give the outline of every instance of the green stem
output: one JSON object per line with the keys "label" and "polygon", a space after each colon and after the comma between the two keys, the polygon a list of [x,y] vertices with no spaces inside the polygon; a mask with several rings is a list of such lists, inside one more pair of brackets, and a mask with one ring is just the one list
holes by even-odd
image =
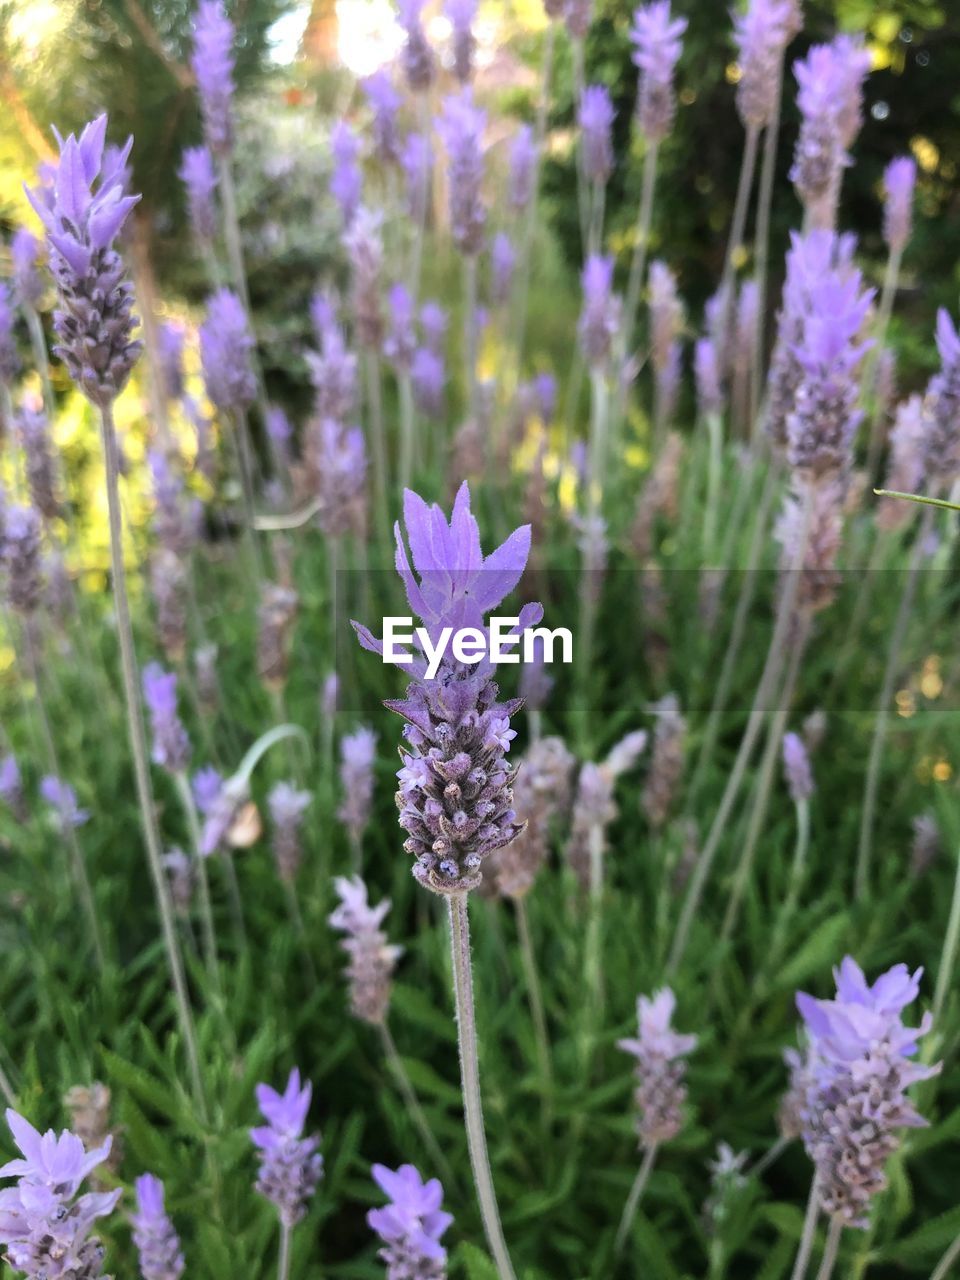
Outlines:
{"label": "green stem", "polygon": [[770,225],[782,107],[783,57],[777,63],[773,113],[766,126],[758,199],[754,252],[757,293],[756,325],[753,336],[751,363],[751,393],[750,414],[754,438],[758,428],[759,421],[760,393],[765,363],[764,338],[766,319],[766,300],[769,265]]}
{"label": "green stem", "polygon": [[281,1220],[280,1229],[279,1255],[278,1262],[278,1280],[289,1280],[291,1256],[292,1227]]}
{"label": "green stem", "polygon": [[885,342],[897,290],[904,246],[898,246],[891,250],[886,266],[874,337],[874,346],[868,354],[863,386],[870,415],[870,432],[866,475],[871,482],[876,476],[879,458],[883,443],[883,422],[874,402],[879,358]]}
{"label": "green stem", "polygon": [[722,422],[718,413],[708,413],[706,422],[709,440],[707,491],[703,530],[703,550],[705,561],[709,560],[715,540],[722,464]]}
{"label": "green stem", "polygon": [[453,979],[466,1132],[472,1170],[486,1238],[494,1259],[500,1280],[516,1280],[503,1235],[487,1150],[481,1101],[475,1009],[474,1005],[467,896],[461,893],[448,896],[448,906],[451,936]]}
{"label": "green stem", "polygon": [[207,860],[201,852],[202,836],[199,818],[189,780],[185,772],[181,771],[174,775],[177,790],[187,823],[195,865],[197,869],[201,910],[205,963],[218,1000],[222,1001],[223,993],[214,920],[206,864]]}
{"label": "green stem", "polygon": [[720,333],[720,346],[726,350],[734,301],[735,257],[743,241],[750,195],[755,173],[760,130],[756,124],[749,124],[747,128],[730,235],[728,240],[721,286],[722,314]]}
{"label": "green stem", "polygon": [[955,965],[960,934],[960,851],[958,851],[956,871],[948,923],[938,968],[932,1011],[933,1025],[938,1025],[948,989],[955,976]]}
{"label": "green stem", "polygon": [[820,1211],[818,1181],[815,1175],[812,1180],[806,1208],[800,1243],[791,1276],[791,1280],[804,1280],[813,1248]]}
{"label": "green stem", "polygon": [[810,807],[808,799],[803,798],[796,801],[797,832],[787,897],[782,904],[776,920],[769,952],[771,967],[776,963],[781,955],[787,928],[796,908],[805,872],[810,840]]}
{"label": "green stem", "polygon": [[931,1275],[930,1280],[945,1280],[954,1263],[960,1256],[960,1236],[958,1236],[944,1254]]}
{"label": "green stem", "polygon": [[545,1123],[549,1117],[554,1085],[549,1036],[536,957],[531,937],[525,897],[521,896],[513,900],[515,910],[521,958],[534,1030],[542,1085],[542,1107]]}
{"label": "green stem", "polygon": [[834,1216],[831,1220],[824,1252],[816,1280],[829,1280],[832,1275],[837,1258],[843,1229],[843,1220],[838,1216]]}
{"label": "green stem", "polygon": [[39,314],[33,306],[26,304],[24,309],[35,362],[41,380],[43,400],[46,413],[51,425],[54,419],[56,406],[51,383],[48,353],[43,329]]}
{"label": "green stem", "polygon": [[367,403],[369,428],[368,449],[372,455],[377,529],[380,535],[382,548],[389,545],[389,518],[386,444],[383,419],[381,373],[379,357],[376,350],[368,350],[364,355],[367,389]]}
{"label": "green stem", "polygon": [[645,1148],[643,1159],[634,1181],[622,1214],[615,1242],[615,1255],[619,1256],[622,1252],[631,1229],[644,1191],[654,1166],[658,1148],[658,1143],[653,1143]]}

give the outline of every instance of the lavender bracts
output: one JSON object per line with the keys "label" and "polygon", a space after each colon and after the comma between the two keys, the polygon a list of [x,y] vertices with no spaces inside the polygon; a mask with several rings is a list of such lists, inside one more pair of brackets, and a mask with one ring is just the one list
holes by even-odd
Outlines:
{"label": "lavender bracts", "polygon": [[390,900],[383,900],[374,907],[369,904],[367,887],[358,875],[350,879],[335,877],[334,886],[341,903],[328,918],[330,926],[346,934],[340,944],[349,957],[347,973],[352,1011],[355,1017],[372,1025],[381,1025],[385,1020],[389,1004],[392,975],[403,948],[389,944],[380,926],[390,909]]}
{"label": "lavender bracts", "polygon": [[256,382],[251,363],[251,356],[255,343],[249,328],[246,312],[239,298],[230,289],[222,288],[208,299],[207,316],[199,331],[201,361],[207,392],[216,407],[222,412],[245,410],[256,397]]}
{"label": "lavender bracts", "polygon": [[289,1229],[296,1225],[306,1214],[308,1203],[323,1175],[323,1158],[319,1151],[319,1135],[302,1138],[313,1086],[308,1082],[301,1087],[300,1070],[293,1068],[283,1095],[266,1084],[259,1084],[256,1089],[257,1103],[267,1124],[250,1130],[250,1138],[261,1154],[256,1190],[276,1207],[282,1224]]}
{"label": "lavender bracts", "polygon": [[132,1218],[133,1233],[143,1280],[178,1280],[186,1267],[177,1233],[165,1209],[163,1183],[153,1175],[146,1173],[136,1179],[137,1212]]}
{"label": "lavender bracts", "polygon": [[688,26],[686,18],[671,19],[670,0],[655,0],[635,10],[630,37],[634,46],[633,61],[639,70],[637,108],[639,127],[649,142],[659,142],[669,133],[675,110],[673,76],[682,48],[681,37]]}
{"label": "lavender bracts", "polygon": [[132,313],[133,292],[114,242],[140,196],[124,196],[123,171],[133,139],[111,160],[104,160],[104,145],[107,117],[103,114],[85,127],[78,140],[73,134],[60,140],[60,158],[52,193],[39,189],[26,193],[45,227],[50,251],[50,267],[57,286],[59,305],[54,314],[54,328],[59,341],[54,351],[65,361],[72,379],[96,406],[107,406],[124,386],[142,347],[130,338],[136,321]]}
{"label": "lavender bracts", "polygon": [[210,151],[219,157],[228,154],[233,146],[232,100],[234,92],[233,74],[234,68],[233,48],[234,29],[225,12],[221,0],[200,0],[195,18],[195,40],[192,63],[200,96],[205,135]]}
{"label": "lavender bracts", "polygon": [[144,669],[142,674],[143,692],[150,718],[153,740],[152,760],[172,774],[185,772],[191,755],[190,740],[177,714],[177,675],[172,672],[166,672],[156,663],[150,663]]}
{"label": "lavender bracts", "polygon": [[[518,698],[499,704],[491,663],[459,664],[451,659],[442,663],[434,679],[426,680],[423,663],[414,664],[415,676],[404,699],[386,703],[407,721],[397,797],[401,827],[409,834],[404,847],[418,859],[412,873],[426,887],[440,894],[461,894],[479,885],[484,857],[513,840],[521,829],[513,810],[513,772],[505,757],[514,734],[509,721],[520,705]],[[471,512],[468,485],[459,489],[449,524],[438,506],[430,507],[416,494],[405,491],[404,519],[413,559],[413,569],[397,525],[397,566],[411,607],[434,637],[443,626],[482,628],[485,614],[503,600],[519,581],[529,553],[530,527],[516,529],[502,546],[484,560],[476,521]],[[520,613],[519,632],[543,616],[539,605],[525,605]],[[353,623],[363,647],[382,653],[382,646],[365,627]]]}
{"label": "lavender bracts", "polygon": [[737,108],[746,127],[763,128],[768,124],[777,106],[777,97],[780,87],[780,70],[784,49],[793,32],[791,0],[751,0],[745,12],[735,17],[734,22],[741,76],[737,86]]}
{"label": "lavender bracts", "polygon": [[0,1190],[0,1242],[4,1247],[4,1260],[15,1270],[24,1272],[28,1280],[51,1280],[55,1277],[95,1280],[101,1277],[104,1251],[98,1238],[90,1234],[95,1220],[112,1213],[121,1195],[120,1189],[107,1193],[79,1193],[84,1179],[110,1156],[111,1139],[87,1154],[79,1137],[65,1130],[58,1137],[52,1130],[42,1135],[22,1117],[10,1108],[5,1117],[22,1156],[9,1161],[0,1168],[0,1177],[16,1177],[17,1185]]}
{"label": "lavender bracts", "polygon": [[381,1165],[374,1165],[372,1171],[374,1179],[390,1200],[386,1207],[369,1210],[367,1222],[385,1244],[379,1255],[386,1265],[387,1280],[443,1280],[446,1276],[446,1252],[439,1241],[454,1219],[441,1209],[443,1190],[437,1178],[424,1182],[414,1165],[402,1165],[396,1172]]}
{"label": "lavender bracts", "polygon": [[641,1147],[648,1147],[673,1139],[682,1127],[682,1106],[687,1094],[683,1080],[686,1068],[685,1058],[696,1048],[698,1036],[678,1033],[670,1026],[677,1001],[671,989],[664,988],[651,998],[640,996],[637,1002],[638,1034],[636,1039],[620,1039],[617,1047],[636,1058],[637,1085],[634,1100],[637,1111],[637,1130]]}

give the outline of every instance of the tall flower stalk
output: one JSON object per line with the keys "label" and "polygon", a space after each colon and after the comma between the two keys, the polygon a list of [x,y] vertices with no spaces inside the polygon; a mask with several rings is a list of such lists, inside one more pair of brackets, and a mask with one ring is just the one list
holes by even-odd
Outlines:
{"label": "tall flower stalk", "polygon": [[130,742],[143,832],[194,1095],[202,1112],[205,1108],[196,1037],[168,885],[162,861],[163,852],[156,818],[128,599],[122,540],[122,518],[118,484],[120,468],[112,402],[128,379],[141,347],[133,338],[132,292],[114,242],[138,197],[123,195],[123,168],[133,140],[118,155],[105,162],[104,147],[107,119],[104,114],[85,128],[79,139],[70,134],[61,144],[59,165],[51,202],[34,193],[30,198],[46,229],[60,305],[53,320],[60,345],[55,350],[66,364],[71,377],[99,413],[108,503],[112,583]]}

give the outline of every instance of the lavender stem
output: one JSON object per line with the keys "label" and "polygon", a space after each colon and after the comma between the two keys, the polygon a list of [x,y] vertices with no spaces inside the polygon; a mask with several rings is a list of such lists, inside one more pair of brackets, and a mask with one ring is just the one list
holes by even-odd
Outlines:
{"label": "lavender stem", "polygon": [[487,1150],[482,1109],[470,947],[467,895],[460,893],[448,895],[454,989],[466,1133],[475,1186],[487,1241],[493,1255],[500,1280],[516,1280],[503,1235]]}
{"label": "lavender stem", "polygon": [[553,1076],[549,1037],[537,964],[530,931],[525,896],[514,899],[521,958],[534,1030],[543,1091],[542,1098],[542,1108],[545,1123],[550,1113],[553,1091]]}
{"label": "lavender stem", "polygon": [[[589,223],[589,197],[584,166],[582,132],[578,139],[576,149],[577,195],[581,241],[585,255],[588,251]],[[574,79],[575,114],[582,100],[585,83],[584,56],[584,42],[582,38],[573,37],[571,43]]]}
{"label": "lavender stem", "polygon": [[944,1254],[931,1275],[930,1280],[946,1280],[951,1268],[960,1255],[960,1236],[958,1236]]}
{"label": "lavender stem", "polygon": [[434,1163],[445,1184],[452,1185],[455,1181],[455,1176],[434,1135],[426,1118],[387,1024],[385,1020],[378,1025],[387,1064],[395,1079],[408,1113],[419,1133],[427,1152]]}
{"label": "lavender stem", "polygon": [[796,801],[797,832],[787,897],[783,902],[777,916],[769,952],[771,969],[781,955],[787,926],[795,912],[804,875],[810,840],[810,811],[809,800],[801,799]]}
{"label": "lavender stem", "polygon": [[4,1069],[0,1065],[0,1091],[3,1095],[6,1102],[12,1108],[16,1108],[17,1099],[7,1075]]}
{"label": "lavender stem", "polygon": [[841,1217],[834,1216],[831,1221],[823,1256],[816,1280],[830,1280],[836,1262],[843,1229],[843,1221]]}
{"label": "lavender stem", "polygon": [[654,1166],[658,1148],[658,1143],[652,1143],[645,1148],[643,1159],[634,1181],[622,1214],[615,1242],[615,1256],[621,1256],[634,1221],[641,1199]]}
{"label": "lavender stem", "polygon": [[175,783],[188,826],[194,860],[197,868],[200,897],[205,963],[217,997],[222,1002],[222,984],[219,964],[215,925],[212,910],[206,860],[200,852],[202,840],[200,823],[190,783],[185,773],[181,771],[175,774]]}
{"label": "lavender stem", "polygon": [[[898,244],[890,252],[886,266],[874,337],[875,345],[868,354],[863,386],[866,397],[872,401],[875,389],[878,359],[884,345],[898,286],[903,250],[903,246]],[[872,484],[877,476],[877,467],[883,442],[882,416],[876,412],[876,404],[869,404],[870,431],[866,475]]]}
{"label": "lavender stem", "polygon": [[41,321],[36,309],[27,303],[23,308],[27,324],[35,362],[41,381],[44,407],[50,422],[54,419],[56,407],[51,383],[48,353]]}
{"label": "lavender stem", "polygon": [[292,1228],[288,1223],[281,1221],[280,1228],[280,1234],[278,1268],[278,1280],[288,1280],[290,1271]]}
{"label": "lavender stem", "polygon": [[754,331],[751,364],[751,418],[754,440],[758,429],[760,394],[765,356],[764,349],[764,328],[766,316],[766,296],[769,262],[770,223],[782,105],[783,63],[781,58],[778,67],[773,112],[766,126],[758,199],[754,254],[757,294],[756,327]]}
{"label": "lavender stem", "polygon": [[869,893],[873,836],[879,781],[889,719],[890,705],[898,672],[901,651],[909,621],[917,583],[917,577],[932,523],[932,509],[928,508],[918,530],[907,569],[898,611],[889,645],[868,763],[861,816],[855,884],[855,898],[861,902]]}
{"label": "lavender stem", "polygon": [[720,415],[716,413],[708,413],[706,419],[709,443],[707,490],[703,529],[703,547],[704,557],[709,560],[715,540],[723,456],[723,429]]}
{"label": "lavender stem", "polygon": [[719,345],[724,348],[727,342],[734,299],[735,257],[743,242],[748,207],[756,166],[760,129],[758,125],[751,123],[747,127],[730,235],[728,240],[721,283],[721,297],[723,301],[719,340]]}
{"label": "lavender stem", "polygon": [[936,984],[931,1016],[936,1018],[940,1015],[949,986],[955,975],[955,964],[960,936],[960,853],[958,853],[956,872],[947,929],[938,967]]}
{"label": "lavender stem", "polygon": [[804,1280],[807,1270],[815,1239],[817,1224],[820,1212],[819,1203],[819,1191],[816,1175],[812,1180],[805,1215],[802,1233],[798,1251],[791,1274],[791,1280]]}
{"label": "lavender stem", "polygon": [[223,212],[224,236],[234,285],[240,296],[248,316],[250,311],[249,293],[240,237],[235,188],[229,154],[224,154],[218,157],[218,170]]}
{"label": "lavender stem", "polygon": [[[477,298],[477,262],[475,254],[467,254],[464,258],[464,306],[463,329],[465,372],[467,385],[469,418],[475,422],[477,406],[476,399],[477,382],[476,375],[477,347],[476,320]],[[491,442],[488,436],[488,462],[492,462]]]}
{"label": "lavender stem", "polygon": [[379,357],[375,350],[368,350],[364,356],[367,390],[367,405],[369,425],[369,450],[372,455],[377,525],[383,546],[389,545],[389,522],[387,492],[387,480],[382,401],[381,372]]}
{"label": "lavender stem", "polygon": [[100,410],[101,432],[104,455],[110,531],[111,574],[127,716],[129,741],[133,758],[140,815],[154,891],[161,919],[162,930],[181,1029],[185,1044],[193,1091],[201,1116],[206,1119],[206,1110],[193,1017],[189,1002],[176,928],[162,861],[162,849],[157,823],[149,769],[147,745],[139,693],[140,687],[129,608],[122,544],[122,525],[118,481],[119,470],[117,444],[111,406],[105,405]]}
{"label": "lavender stem", "polygon": [[625,355],[629,353],[633,342],[637,310],[644,282],[656,183],[659,142],[650,141],[644,158],[641,197],[635,231],[635,236],[625,304],[621,346]]}
{"label": "lavender stem", "polygon": [[258,587],[261,587],[265,577],[265,568],[262,551],[258,538],[253,481],[253,466],[248,419],[244,409],[238,407],[234,413],[234,422],[238,464],[240,474],[245,514],[245,530],[256,575]]}
{"label": "lavender stem", "polygon": [[399,479],[401,487],[405,489],[410,485],[415,451],[415,417],[410,378],[408,374],[403,374],[399,379],[400,439]]}

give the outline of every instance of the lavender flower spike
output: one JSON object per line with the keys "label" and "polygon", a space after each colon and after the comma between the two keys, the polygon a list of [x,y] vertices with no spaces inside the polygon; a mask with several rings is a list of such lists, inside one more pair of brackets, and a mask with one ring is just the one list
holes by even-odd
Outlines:
{"label": "lavender flower spike", "polygon": [[670,0],[653,0],[635,10],[630,37],[634,47],[632,59],[639,70],[637,109],[640,128],[649,142],[659,142],[669,133],[675,110],[673,80],[674,72],[682,50],[681,37],[688,26],[686,18],[671,19]]}
{"label": "lavender flower spike", "polygon": [[443,356],[427,346],[418,349],[414,355],[410,372],[413,395],[416,409],[428,418],[436,420],[442,418],[444,409],[444,394],[446,379],[446,370]]}
{"label": "lavender flower spike", "polygon": [[13,234],[10,247],[15,295],[21,305],[36,309],[43,296],[43,282],[38,267],[41,245],[31,231],[25,227],[18,227]]}
{"label": "lavender flower spike", "polygon": [[16,316],[11,291],[6,282],[0,281],[0,383],[10,387],[20,371],[21,363],[17,349],[14,328]]}
{"label": "lavender flower spike", "polygon": [[208,299],[207,316],[199,331],[201,361],[208,394],[216,407],[223,412],[244,409],[251,404],[256,395],[256,382],[250,361],[254,340],[249,329],[246,313],[240,299],[229,289],[221,288]]}
{"label": "lavender flower spike", "polygon": [[143,1280],[178,1280],[186,1267],[177,1233],[165,1209],[163,1183],[151,1173],[145,1173],[136,1179],[137,1212],[132,1218],[134,1240],[138,1253],[140,1272]]}
{"label": "lavender flower spike", "polygon": [[765,128],[776,109],[780,80],[780,68],[783,52],[792,34],[793,7],[791,0],[751,0],[745,12],[734,17],[734,25],[741,75],[737,87],[737,108],[745,127]]}
{"label": "lavender flower spike", "polygon": [[[423,679],[423,664],[416,665],[405,699],[386,703],[407,721],[399,790],[400,824],[409,833],[404,847],[417,858],[413,874],[426,887],[439,894],[462,894],[480,884],[484,856],[510,842],[521,830],[513,811],[512,776],[506,755],[514,735],[509,719],[519,708],[519,699],[498,703],[492,668],[487,660],[470,666],[449,661],[442,665],[434,680]],[[526,563],[530,544],[530,526],[519,527],[493,554],[483,558],[477,522],[470,509],[469,487],[465,484],[459,489],[449,523],[438,506],[430,507],[409,489],[404,496],[404,519],[413,561],[412,568],[398,524],[396,562],[411,607],[433,636],[444,626],[482,626],[485,618],[517,585]],[[540,605],[525,605],[520,612],[520,632],[543,616]],[[354,623],[362,646],[380,653],[383,647],[366,628]]]}
{"label": "lavender flower spike", "polygon": [[409,88],[415,92],[426,91],[431,85],[435,75],[434,56],[423,29],[421,16],[425,0],[398,0],[398,21],[406,36],[406,41],[402,52],[403,66]]}
{"label": "lavender flower spike", "polygon": [[813,794],[814,786],[809,756],[804,742],[796,733],[788,732],[783,736],[782,751],[784,773],[791,798],[796,805],[808,801]]}
{"label": "lavender flower spike", "polygon": [[232,99],[234,92],[233,72],[234,66],[233,47],[235,32],[220,0],[200,0],[195,17],[195,39],[192,64],[200,95],[206,141],[211,151],[219,157],[229,153],[233,145]]}
{"label": "lavender flower spike", "polygon": [[330,146],[333,163],[333,169],[330,181],[330,192],[340,209],[345,227],[351,223],[361,201],[363,181],[359,163],[360,148],[359,141],[350,126],[341,120],[334,125],[330,135]]}
{"label": "lavender flower spike", "polygon": [[582,272],[583,304],[578,326],[579,341],[585,358],[592,369],[605,366],[611,355],[613,339],[618,332],[620,321],[620,299],[612,294],[613,268],[613,258],[591,255],[587,260]]}
{"label": "lavender flower spike", "polygon": [[283,1095],[266,1084],[259,1084],[256,1089],[257,1103],[267,1124],[250,1130],[250,1138],[261,1153],[256,1190],[276,1207],[283,1227],[289,1230],[305,1217],[308,1203],[323,1175],[323,1156],[318,1152],[319,1136],[302,1137],[313,1088],[309,1082],[301,1086],[300,1070],[293,1068]]}
{"label": "lavender flower spike", "polygon": [[518,213],[526,209],[529,205],[534,193],[533,187],[538,155],[538,151],[531,125],[522,125],[518,130],[511,145],[509,165],[509,202],[513,210]]}
{"label": "lavender flower spike", "polygon": [[386,1207],[369,1210],[367,1222],[385,1244],[379,1255],[386,1265],[386,1280],[445,1280],[447,1253],[439,1241],[454,1219],[441,1209],[443,1190],[437,1178],[424,1182],[416,1167],[407,1164],[394,1171],[376,1163],[372,1169],[373,1179],[390,1200]]}
{"label": "lavender flower spike", "polygon": [[337,817],[347,826],[352,841],[358,846],[369,821],[373,795],[373,769],[376,753],[376,734],[368,728],[362,727],[353,733],[345,735],[341,742],[342,761],[340,768],[340,777],[344,795]]}
{"label": "lavender flower spike", "polygon": [[27,615],[33,612],[40,602],[42,591],[41,566],[41,521],[36,509],[28,506],[10,506],[3,515],[2,537],[0,537],[0,565],[5,571],[7,600],[17,613]]}
{"label": "lavender flower spike", "polygon": [[48,775],[41,780],[40,791],[42,798],[48,803],[64,826],[79,827],[90,820],[90,812],[79,807],[75,790],[69,784],[54,776]]}
{"label": "lavender flower spike", "polygon": [[451,24],[454,61],[454,73],[458,81],[464,85],[469,83],[472,77],[475,42],[472,27],[478,5],[478,0],[445,0],[444,13]]}
{"label": "lavender flower spike", "polygon": [[399,164],[400,154],[400,144],[397,118],[402,99],[394,86],[389,72],[382,67],[363,81],[362,86],[373,115],[372,131],[376,155],[383,164]]}
{"label": "lavender flower spike", "polygon": [[177,714],[177,675],[173,672],[166,672],[156,663],[150,663],[143,669],[142,678],[144,696],[149,714],[153,736],[152,760],[172,774],[184,773],[189,763],[191,752],[189,737]]}
{"label": "lavender flower spike", "polygon": [[390,900],[383,900],[374,907],[369,904],[367,887],[358,875],[350,879],[335,877],[334,886],[341,903],[328,918],[330,926],[346,934],[340,945],[349,957],[347,972],[352,1013],[359,1019],[375,1026],[384,1024],[389,1004],[392,974],[402,951],[401,947],[390,945],[380,926],[390,909]]}
{"label": "lavender flower spike", "polygon": [[671,989],[664,988],[651,998],[640,996],[637,1001],[638,1035],[636,1039],[622,1039],[617,1042],[618,1047],[636,1058],[637,1086],[634,1099],[637,1110],[637,1130],[641,1145],[646,1148],[674,1138],[682,1126],[681,1108],[686,1095],[683,1079],[685,1068],[684,1060],[696,1047],[698,1040],[696,1035],[678,1033],[670,1026],[677,1001]]}
{"label": "lavender flower spike", "polygon": [[218,219],[215,198],[218,182],[210,150],[204,145],[184,149],[179,175],[186,191],[188,213],[194,237],[200,245],[211,245],[217,234]]}
{"label": "lavender flower spike", "polygon": [[9,753],[0,758],[0,802],[7,806],[16,820],[21,823],[26,820],[27,812],[20,771],[18,763],[14,755]]}
{"label": "lavender flower spike", "polygon": [[59,340],[53,351],[66,363],[70,376],[91,402],[101,408],[110,404],[125,384],[142,347],[130,338],[136,322],[131,310],[134,297],[114,242],[140,196],[123,194],[123,169],[132,145],[132,138],[110,163],[103,160],[107,117],[103,114],[85,127],[78,140],[72,133],[64,141],[59,138],[60,158],[52,193],[38,189],[26,194],[44,225],[50,249],[50,267],[57,286],[59,306],[54,313],[54,329]]}
{"label": "lavender flower spike", "polygon": [[960,333],[946,310],[942,308],[938,311],[936,329],[936,342],[941,362],[940,371],[930,380],[924,399],[925,438],[923,452],[923,467],[931,492],[940,493],[954,480],[957,463],[960,458]]}
{"label": "lavender flower spike", "polygon": [[884,173],[885,208],[884,213],[884,238],[891,252],[902,252],[910,236],[912,216],[912,205],[917,173],[916,162],[910,157],[900,157],[890,162]]}
{"label": "lavender flower spike", "polygon": [[588,85],[583,90],[579,106],[579,122],[582,133],[582,149],[584,174],[589,181],[602,185],[606,184],[613,169],[614,159],[611,132],[615,116],[615,112],[609,91],[602,85]]}
{"label": "lavender flower spike", "polygon": [[24,1272],[28,1280],[53,1279],[99,1280],[103,1273],[104,1250],[98,1238],[89,1234],[95,1220],[112,1213],[122,1193],[121,1188],[107,1193],[79,1193],[84,1179],[110,1156],[111,1139],[88,1153],[79,1137],[66,1130],[57,1136],[51,1129],[42,1135],[18,1113],[8,1108],[5,1117],[22,1156],[6,1162],[0,1169],[0,1177],[16,1177],[17,1185],[0,1190],[0,1242],[4,1247],[4,1259],[14,1270]]}
{"label": "lavender flower spike", "polygon": [[279,876],[284,883],[293,884],[302,860],[302,850],[300,831],[304,815],[311,801],[310,792],[296,789],[290,783],[279,782],[271,790],[268,797],[268,804],[273,825],[272,848]]}
{"label": "lavender flower spike", "polygon": [[482,198],[483,164],[483,139],[486,126],[486,113],[475,105],[469,88],[444,99],[441,116],[437,119],[437,129],[447,153],[449,172],[450,222],[454,242],[460,251],[468,256],[476,255],[482,246],[487,213]]}

